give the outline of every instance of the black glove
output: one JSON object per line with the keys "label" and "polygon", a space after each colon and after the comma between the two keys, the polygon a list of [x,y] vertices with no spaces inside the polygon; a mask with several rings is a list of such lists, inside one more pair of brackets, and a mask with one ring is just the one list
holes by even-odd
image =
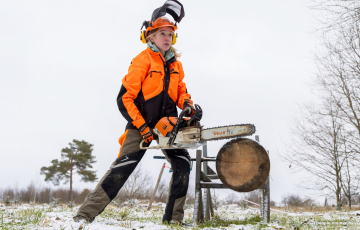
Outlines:
{"label": "black glove", "polygon": [[140,135],[141,133],[143,140],[144,138],[145,143],[149,143],[153,140],[157,140],[158,138],[158,137],[154,132],[152,128],[148,127],[148,126],[146,123],[142,125],[139,129]]}
{"label": "black glove", "polygon": [[185,115],[192,117],[195,115],[195,109],[193,105],[190,101],[185,101],[183,106],[183,110],[185,110],[187,107],[189,112]]}

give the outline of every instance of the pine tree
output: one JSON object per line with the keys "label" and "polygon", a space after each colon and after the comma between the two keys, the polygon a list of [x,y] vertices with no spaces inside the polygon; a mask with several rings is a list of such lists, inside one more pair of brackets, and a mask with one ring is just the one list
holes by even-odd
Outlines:
{"label": "pine tree", "polygon": [[45,181],[47,182],[51,181],[55,186],[59,185],[60,181],[64,180],[64,184],[70,182],[69,201],[73,200],[72,199],[72,195],[73,175],[77,173],[77,174],[81,176],[81,181],[88,182],[94,182],[97,178],[95,172],[87,169],[92,168],[92,164],[96,162],[95,158],[92,154],[93,149],[92,148],[93,144],[90,144],[84,140],[80,141],[74,139],[72,143],[68,143],[70,147],[63,148],[61,152],[61,156],[62,160],[55,159],[51,161],[52,165],[48,167],[41,167],[41,174],[45,176]]}

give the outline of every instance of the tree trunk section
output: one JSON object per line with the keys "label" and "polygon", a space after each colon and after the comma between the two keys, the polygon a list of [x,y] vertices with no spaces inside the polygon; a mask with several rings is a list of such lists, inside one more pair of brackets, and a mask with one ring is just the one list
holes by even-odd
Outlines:
{"label": "tree trunk section", "polygon": [[349,196],[349,209],[351,210],[352,203],[351,202],[351,196]]}
{"label": "tree trunk section", "polygon": [[72,183],[73,169],[72,163],[71,161],[70,170],[70,183],[69,198],[69,203],[72,199]]}
{"label": "tree trunk section", "polygon": [[270,159],[265,149],[259,144],[257,142],[250,139],[243,138],[239,138],[230,141],[223,145],[218,154],[216,160],[216,168],[219,178],[224,185],[233,190],[239,192],[249,192],[260,188],[266,181],[269,176],[270,168]]}

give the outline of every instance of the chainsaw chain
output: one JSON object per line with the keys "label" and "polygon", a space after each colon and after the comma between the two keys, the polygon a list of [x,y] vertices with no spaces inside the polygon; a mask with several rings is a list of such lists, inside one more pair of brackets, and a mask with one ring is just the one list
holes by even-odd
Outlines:
{"label": "chainsaw chain", "polygon": [[218,128],[228,127],[235,126],[243,126],[250,125],[249,129],[249,133],[236,136],[230,137],[224,137],[208,140],[203,140],[200,142],[211,141],[216,141],[225,139],[229,139],[243,137],[253,135],[256,131],[256,129],[254,125],[252,124],[237,124],[233,125],[230,125],[214,127],[203,129],[201,129],[201,131],[206,130]]}

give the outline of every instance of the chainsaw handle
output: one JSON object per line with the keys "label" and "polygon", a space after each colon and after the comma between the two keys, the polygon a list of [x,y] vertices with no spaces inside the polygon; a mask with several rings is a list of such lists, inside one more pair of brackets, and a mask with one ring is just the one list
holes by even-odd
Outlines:
{"label": "chainsaw handle", "polygon": [[145,141],[146,140],[142,139],[139,146],[140,146],[140,149],[146,149],[149,148],[144,146]]}
{"label": "chainsaw handle", "polygon": [[177,130],[182,118],[191,111],[188,107],[184,109],[180,114],[177,121],[175,126],[173,130],[176,135],[177,131]]}
{"label": "chainsaw handle", "polygon": [[185,114],[189,114],[191,111],[189,107],[186,107],[180,114],[178,118],[181,119]]}
{"label": "chainsaw handle", "polygon": [[176,137],[176,136],[180,122],[185,115],[189,113],[190,113],[190,109],[188,107],[184,109],[180,114],[177,120],[176,124],[170,134],[170,136],[169,140],[167,144],[169,146],[171,146]]}
{"label": "chainsaw handle", "polygon": [[197,104],[195,104],[195,113],[193,117],[191,117],[191,118],[188,122],[190,123],[195,120],[200,121],[202,118],[202,111],[201,107]]}

